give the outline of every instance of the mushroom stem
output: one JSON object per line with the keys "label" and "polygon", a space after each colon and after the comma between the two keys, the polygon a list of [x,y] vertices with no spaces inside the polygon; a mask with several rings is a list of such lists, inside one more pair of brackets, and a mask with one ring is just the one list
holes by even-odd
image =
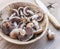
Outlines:
{"label": "mushroom stem", "polygon": [[33,20],[33,22],[37,30],[39,29],[39,25],[37,21]]}
{"label": "mushroom stem", "polygon": [[14,25],[17,29],[18,27],[18,26],[16,22],[14,22]]}

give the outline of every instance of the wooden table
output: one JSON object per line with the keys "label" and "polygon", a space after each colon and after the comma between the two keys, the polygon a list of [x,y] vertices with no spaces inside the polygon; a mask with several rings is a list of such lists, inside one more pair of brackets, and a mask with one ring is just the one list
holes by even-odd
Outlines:
{"label": "wooden table", "polygon": [[[26,45],[22,46],[13,44],[6,41],[1,37],[0,38],[0,49],[60,49],[60,32],[59,34],[60,30],[56,30],[50,23],[50,26],[48,27],[50,27],[52,31],[54,31],[55,34],[56,32],[55,40],[49,41],[47,41],[45,37],[43,40],[42,42],[42,40],[34,43],[35,44]],[[47,3],[51,2],[56,4],[52,5],[54,6],[54,8],[49,10],[51,13],[52,14],[56,17],[56,18],[60,23],[60,0],[42,0],[42,1],[46,6],[50,4]],[[6,5],[9,3],[19,1],[23,1],[25,0],[21,0],[0,0],[0,9],[1,9]],[[33,2],[35,5],[34,0],[26,0],[24,1],[26,2]]]}

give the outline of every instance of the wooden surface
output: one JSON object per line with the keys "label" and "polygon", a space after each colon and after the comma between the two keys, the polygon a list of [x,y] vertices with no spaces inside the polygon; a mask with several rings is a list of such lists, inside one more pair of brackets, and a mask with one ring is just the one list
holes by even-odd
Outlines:
{"label": "wooden surface", "polygon": [[[51,24],[49,26],[51,30],[55,33],[56,33],[55,40],[51,41],[47,41],[45,37],[44,39],[37,41],[39,42],[36,42],[33,44],[21,46],[19,45],[12,44],[6,41],[1,37],[0,38],[0,49],[60,49],[60,30],[56,30]],[[51,13],[52,14],[56,17],[56,18],[60,23],[60,0],[42,0],[42,1],[46,6],[49,5],[49,1],[51,4],[51,2],[56,4],[52,5],[54,6],[54,8],[49,10]],[[19,1],[23,1],[25,0],[21,0],[0,0],[0,9],[1,9],[6,5],[9,3]],[[24,1],[26,2],[31,2],[35,4],[34,1],[35,0],[26,0]]]}

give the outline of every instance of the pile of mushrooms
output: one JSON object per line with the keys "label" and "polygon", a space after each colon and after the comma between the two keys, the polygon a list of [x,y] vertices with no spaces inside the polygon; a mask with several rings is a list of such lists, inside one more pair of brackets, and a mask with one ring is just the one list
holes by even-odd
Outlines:
{"label": "pile of mushrooms", "polygon": [[40,23],[43,19],[43,13],[40,13],[36,12],[28,6],[24,7],[20,7],[17,9],[12,9],[12,13],[7,19],[3,20],[2,25],[2,32],[7,35],[14,39],[17,39],[21,41],[27,41],[31,40],[34,36],[35,35],[41,34],[43,31],[42,26],[40,26]]}

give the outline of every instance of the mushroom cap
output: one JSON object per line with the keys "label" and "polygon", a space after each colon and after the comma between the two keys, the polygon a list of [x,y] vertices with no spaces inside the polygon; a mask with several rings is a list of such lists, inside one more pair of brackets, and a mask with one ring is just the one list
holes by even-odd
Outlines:
{"label": "mushroom cap", "polygon": [[40,22],[41,21],[43,20],[43,15],[45,14],[41,13],[38,13],[38,17],[35,19]]}
{"label": "mushroom cap", "polygon": [[13,29],[15,28],[13,25],[10,21],[6,21],[2,23],[2,32],[6,34],[6,35],[10,35],[9,34],[12,30]]}
{"label": "mushroom cap", "polygon": [[19,34],[19,29],[13,29],[10,33],[10,37],[16,39],[17,39],[17,38]]}
{"label": "mushroom cap", "polygon": [[23,38],[20,34],[18,37],[19,40],[22,41],[26,41],[30,40],[33,36],[33,32],[31,28],[27,27],[25,28],[26,34]]}

